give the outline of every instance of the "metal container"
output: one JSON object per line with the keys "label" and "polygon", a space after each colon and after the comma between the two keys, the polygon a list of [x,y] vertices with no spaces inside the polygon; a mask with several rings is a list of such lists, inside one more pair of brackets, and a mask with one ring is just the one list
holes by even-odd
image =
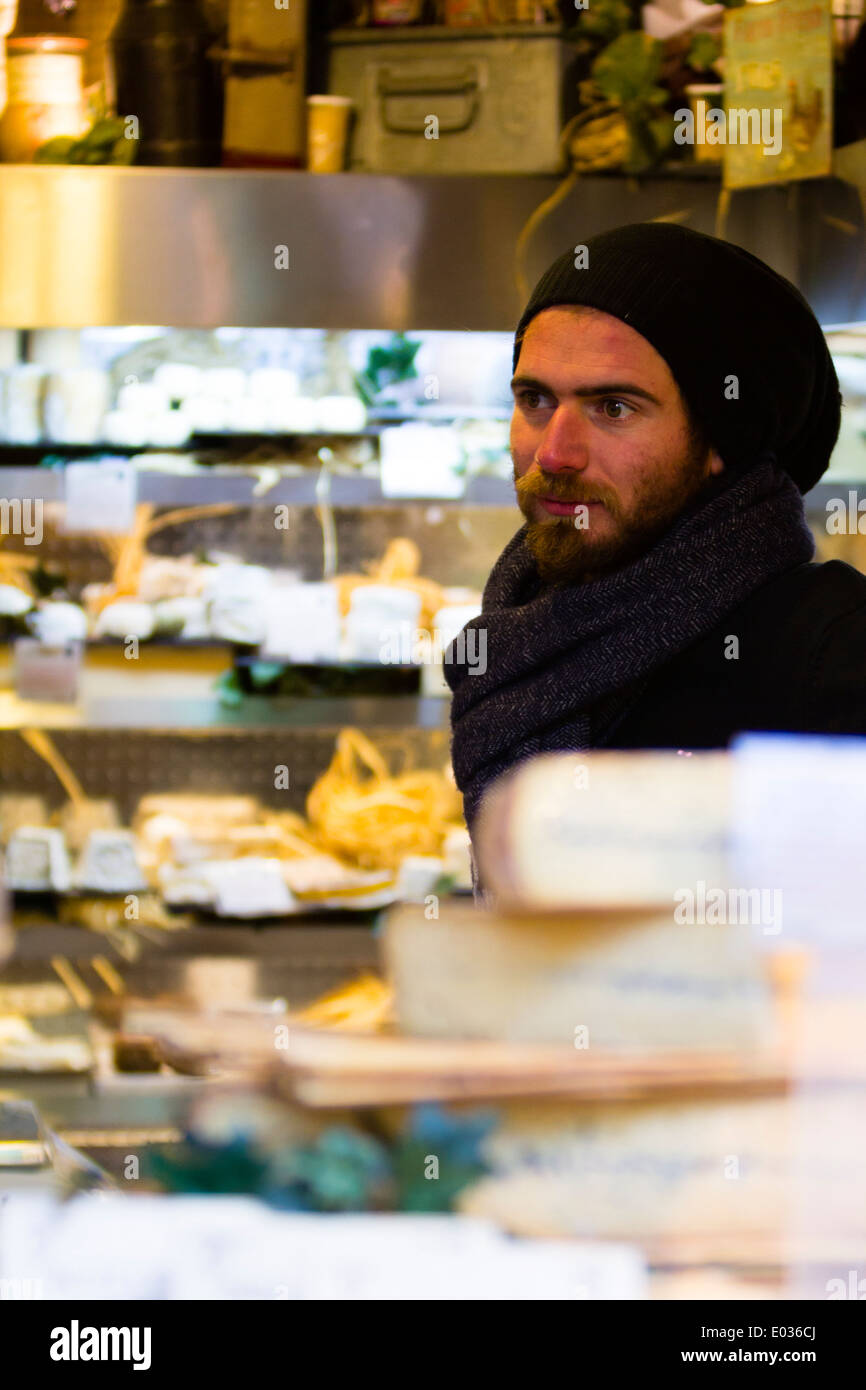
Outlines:
{"label": "metal container", "polygon": [[336,30],[330,36],[329,92],[352,97],[359,112],[349,157],[350,169],[394,173],[537,173],[559,171],[563,73],[571,53],[561,36],[561,25],[460,30],[424,26],[412,31]]}
{"label": "metal container", "polygon": [[109,40],[114,62],[118,116],[138,118],[140,131],[138,164],[174,166],[206,166],[220,163],[223,105],[219,68],[208,53],[213,36],[197,0],[127,0]]}
{"label": "metal container", "polygon": [[259,0],[229,0],[227,46],[220,52],[225,82],[225,108],[222,163],[227,166],[302,168],[306,152],[306,112],[305,108],[307,0],[292,0],[291,6],[262,5]]}

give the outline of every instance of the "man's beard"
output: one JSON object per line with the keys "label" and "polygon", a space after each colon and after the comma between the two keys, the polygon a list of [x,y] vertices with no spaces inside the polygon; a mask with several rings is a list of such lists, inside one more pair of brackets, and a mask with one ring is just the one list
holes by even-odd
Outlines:
{"label": "man's beard", "polygon": [[[706,448],[693,440],[682,470],[676,479],[651,480],[635,495],[629,514],[625,514],[618,496],[613,489],[586,485],[570,471],[556,474],[535,473],[530,482],[514,473],[518,504],[527,520],[526,540],[543,582],[550,584],[585,582],[617,570],[644,554],[711,485],[705,470]],[[592,536],[593,509],[589,509],[587,529],[575,525],[575,518],[567,515],[542,522],[531,519],[532,499],[539,496],[576,503],[602,502],[616,529],[602,539]]]}

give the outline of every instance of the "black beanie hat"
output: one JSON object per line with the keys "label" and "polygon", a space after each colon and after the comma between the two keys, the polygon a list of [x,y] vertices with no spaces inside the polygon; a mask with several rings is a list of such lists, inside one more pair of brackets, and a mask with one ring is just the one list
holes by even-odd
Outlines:
{"label": "black beanie hat", "polygon": [[[793,285],[752,254],[731,243],[672,223],[650,222],[623,226],[587,239],[586,269],[576,268],[574,247],[562,254],[541,277],[520,320],[515,334],[514,365],[515,369],[526,324],[543,309],[564,304],[587,304],[626,322],[651,343],[667,363],[683,395],[710,442],[730,469],[747,467],[769,448],[805,494],[825,472],[841,424],[841,397],[838,380],[824,335],[808,303]],[[735,376],[738,398],[726,387]]]}

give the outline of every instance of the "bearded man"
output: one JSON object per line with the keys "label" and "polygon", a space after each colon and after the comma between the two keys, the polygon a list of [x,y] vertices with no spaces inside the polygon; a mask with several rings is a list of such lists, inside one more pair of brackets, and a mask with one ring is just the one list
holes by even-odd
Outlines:
{"label": "bearded man", "polygon": [[[592,238],[578,255],[569,249],[548,268],[532,295],[515,332],[511,445],[517,501],[525,521],[497,561],[484,588],[482,614],[467,626],[486,632],[486,668],[446,653],[445,674],[452,691],[452,760],[471,834],[485,787],[513,765],[539,752],[611,748],[722,748],[741,730],[866,734],[866,576],[839,560],[818,564],[801,497],[825,472],[841,425],[839,384],[823,333],[808,304],[791,284],[754,256],[733,244],[669,223],[627,225]],[[483,650],[474,637],[461,650]]]}

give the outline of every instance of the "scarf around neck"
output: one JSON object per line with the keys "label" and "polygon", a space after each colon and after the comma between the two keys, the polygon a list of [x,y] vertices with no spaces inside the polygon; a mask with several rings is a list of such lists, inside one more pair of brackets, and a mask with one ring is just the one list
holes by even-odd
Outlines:
{"label": "scarf around neck", "polygon": [[778,466],[774,455],[766,452],[748,471],[721,478],[699,502],[689,507],[647,552],[619,570],[585,583],[544,586],[526,539],[526,524],[514,535],[493,567],[483,592],[482,611],[445,650],[444,673],[452,692],[452,764],[470,834],[483,792],[489,783],[520,761],[541,752],[582,750],[602,745],[628,709],[637,702],[649,677],[665,662],[703,636],[764,582],[813,558],[815,549],[797,486]]}

